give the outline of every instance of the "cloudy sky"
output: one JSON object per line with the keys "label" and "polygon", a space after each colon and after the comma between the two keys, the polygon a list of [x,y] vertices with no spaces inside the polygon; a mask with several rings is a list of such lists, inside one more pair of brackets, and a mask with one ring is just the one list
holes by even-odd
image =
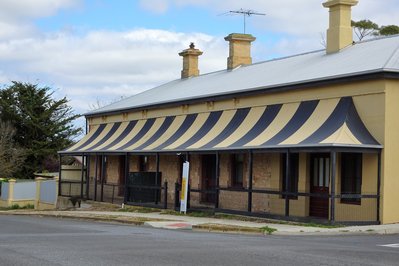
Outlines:
{"label": "cloudy sky", "polygon": [[[228,11],[243,8],[265,13],[267,16],[253,16],[247,19],[247,31],[258,38],[253,47],[253,58],[255,62],[322,48],[321,35],[326,31],[328,20],[328,11],[322,7],[322,0],[178,0],[6,0],[0,0],[0,88],[8,85],[12,81],[30,82],[54,88],[56,97],[67,96],[77,113],[84,113],[99,101],[102,105],[122,97],[126,97],[179,77],[181,68],[181,58],[176,54],[193,42],[204,52],[200,59],[200,72],[205,73],[226,68],[227,44],[222,38],[230,33],[243,31],[243,17],[229,15]],[[353,18],[357,20],[368,18],[381,25],[395,24],[399,25],[399,0],[359,0],[359,5],[353,9]]]}

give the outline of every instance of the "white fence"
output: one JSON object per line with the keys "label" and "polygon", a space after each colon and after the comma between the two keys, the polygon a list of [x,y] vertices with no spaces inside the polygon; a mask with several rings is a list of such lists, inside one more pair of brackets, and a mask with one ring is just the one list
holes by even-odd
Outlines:
{"label": "white fence", "polygon": [[56,204],[57,200],[57,193],[54,193],[57,191],[58,187],[58,182],[55,180],[45,180],[41,182],[40,191],[40,202],[48,204]]}
{"label": "white fence", "polygon": [[10,207],[16,205],[20,207],[28,206],[29,205],[33,205],[35,209],[52,209],[56,207],[58,194],[58,177],[53,179],[46,179],[39,177],[34,180],[26,181],[18,181],[14,179],[11,179],[6,182],[1,182],[1,188],[0,207]]}

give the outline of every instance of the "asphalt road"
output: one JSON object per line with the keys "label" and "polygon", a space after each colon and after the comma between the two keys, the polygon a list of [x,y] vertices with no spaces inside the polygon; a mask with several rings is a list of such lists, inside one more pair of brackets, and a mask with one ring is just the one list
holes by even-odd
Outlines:
{"label": "asphalt road", "polygon": [[17,265],[42,265],[135,265],[399,265],[399,247],[379,246],[399,243],[399,235],[379,236],[375,235],[361,236],[325,236],[321,237],[285,236],[256,236],[225,234],[206,233],[187,231],[176,231],[74,220],[23,216],[10,216],[0,215],[0,266]]}

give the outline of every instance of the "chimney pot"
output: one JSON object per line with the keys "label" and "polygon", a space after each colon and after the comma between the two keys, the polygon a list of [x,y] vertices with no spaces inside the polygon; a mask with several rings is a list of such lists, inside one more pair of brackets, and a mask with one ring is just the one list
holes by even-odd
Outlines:
{"label": "chimney pot", "polygon": [[252,64],[251,51],[251,43],[257,39],[249,34],[244,34],[232,33],[225,37],[225,41],[229,41],[229,56],[227,60],[227,68],[232,69],[240,65]]}
{"label": "chimney pot", "polygon": [[204,53],[198,49],[195,49],[195,46],[193,42],[191,42],[188,49],[186,49],[179,53],[179,55],[183,57],[183,69],[181,72],[181,77],[182,79],[191,77],[200,75],[199,74],[198,63],[198,57]]}

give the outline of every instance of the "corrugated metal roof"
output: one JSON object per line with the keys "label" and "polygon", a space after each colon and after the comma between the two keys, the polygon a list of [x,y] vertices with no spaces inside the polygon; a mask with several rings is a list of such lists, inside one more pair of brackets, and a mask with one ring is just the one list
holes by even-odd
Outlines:
{"label": "corrugated metal roof", "polygon": [[399,35],[390,37],[380,38],[357,43],[337,53],[331,54],[326,54],[324,49],[308,53],[257,63],[251,65],[239,67],[233,70],[223,70],[187,79],[179,79],[143,92],[86,114],[91,115],[162,104],[215,96],[226,95],[232,93],[245,92],[276,87],[293,85],[336,78],[352,76],[383,71],[399,72]]}

